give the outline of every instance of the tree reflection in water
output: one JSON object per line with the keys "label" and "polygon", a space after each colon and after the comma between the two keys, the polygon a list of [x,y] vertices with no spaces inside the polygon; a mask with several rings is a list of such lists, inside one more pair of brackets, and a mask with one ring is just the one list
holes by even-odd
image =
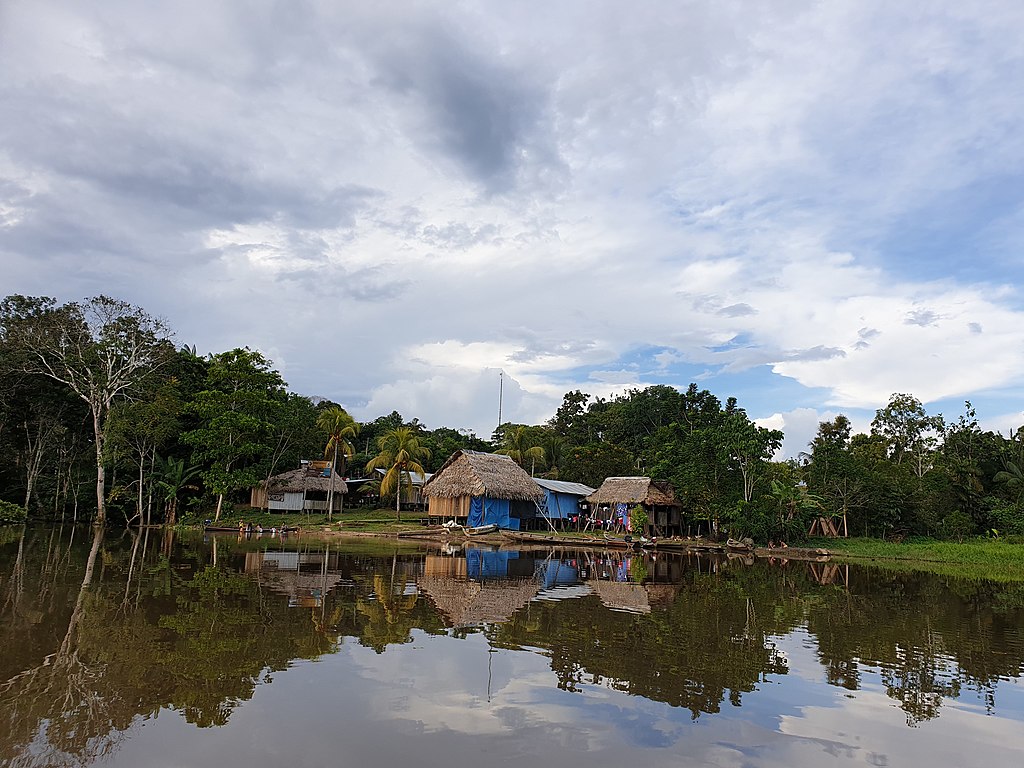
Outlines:
{"label": "tree reflection in water", "polygon": [[449,643],[481,631],[492,648],[541,650],[550,660],[553,686],[572,692],[598,685],[689,710],[694,720],[720,711],[724,701],[738,707],[766,681],[787,679],[791,667],[778,641],[798,629],[809,633],[828,685],[858,691],[870,677],[904,710],[909,725],[939,716],[944,700],[974,689],[993,712],[999,682],[1021,676],[1024,659],[1024,586],[860,569],[829,570],[791,561],[784,567],[672,556],[632,561],[589,553],[462,553],[447,557],[385,544],[340,552],[319,544],[173,537],[170,533],[83,536],[81,528],[0,530],[2,613],[0,620],[0,763],[20,766],[88,764],[111,752],[132,726],[169,708],[199,727],[220,726],[264,683],[296,661],[334,653],[347,636],[381,654],[418,633],[447,634]]}

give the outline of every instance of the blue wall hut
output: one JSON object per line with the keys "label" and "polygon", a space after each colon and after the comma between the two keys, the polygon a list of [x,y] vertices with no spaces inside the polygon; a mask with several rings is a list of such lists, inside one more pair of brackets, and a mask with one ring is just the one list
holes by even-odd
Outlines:
{"label": "blue wall hut", "polygon": [[580,513],[580,505],[586,497],[595,492],[594,488],[578,483],[540,478],[533,478],[534,483],[541,488],[545,495],[545,499],[542,505],[542,510],[551,521],[565,521]]}
{"label": "blue wall hut", "polygon": [[471,527],[495,524],[504,529],[519,530],[521,519],[534,517],[537,513],[537,506],[544,498],[544,494],[529,475],[506,455],[485,453],[462,449],[454,453],[445,463],[423,486],[423,495],[428,498],[428,516],[459,521]]}

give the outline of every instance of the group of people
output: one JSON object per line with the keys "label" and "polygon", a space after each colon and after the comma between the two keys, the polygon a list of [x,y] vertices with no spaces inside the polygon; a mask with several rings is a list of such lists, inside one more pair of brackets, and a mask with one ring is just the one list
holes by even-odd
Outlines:
{"label": "group of people", "polygon": [[[239,524],[239,534],[242,535],[249,533],[254,533],[261,534],[265,532],[265,530],[259,522],[255,526],[240,519]],[[276,535],[277,531],[277,527],[273,527],[268,530],[272,535]]]}

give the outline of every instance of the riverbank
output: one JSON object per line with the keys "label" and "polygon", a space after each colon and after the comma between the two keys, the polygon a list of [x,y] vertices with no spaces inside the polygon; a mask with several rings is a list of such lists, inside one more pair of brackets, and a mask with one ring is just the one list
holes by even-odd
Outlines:
{"label": "riverbank", "polygon": [[958,542],[927,539],[909,539],[898,543],[866,538],[834,539],[817,539],[809,544],[828,550],[834,559],[872,565],[896,571],[923,570],[943,575],[973,578],[983,578],[1001,581],[1024,581],[1024,537],[1009,537],[1001,539],[976,538]]}

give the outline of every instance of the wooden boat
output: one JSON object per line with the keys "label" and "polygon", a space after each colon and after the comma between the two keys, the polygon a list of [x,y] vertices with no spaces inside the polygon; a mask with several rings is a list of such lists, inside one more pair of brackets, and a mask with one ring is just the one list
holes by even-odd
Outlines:
{"label": "wooden boat", "polygon": [[751,552],[753,551],[753,547],[740,541],[730,538],[727,541],[726,546],[729,551],[742,553]]}
{"label": "wooden boat", "polygon": [[471,527],[459,526],[465,535],[470,536],[475,536],[489,534],[498,531],[498,524],[490,524],[481,526]]}
{"label": "wooden boat", "polygon": [[612,537],[605,534],[602,540],[604,546],[621,549],[640,549],[643,543],[639,540]]}
{"label": "wooden boat", "polygon": [[449,533],[449,529],[441,526],[433,526],[420,529],[401,531],[395,535],[399,538],[429,538],[446,537]]}
{"label": "wooden boat", "polygon": [[560,545],[569,544],[575,544],[579,541],[562,537],[543,534],[538,534],[506,530],[501,530],[502,537],[512,542],[520,543],[543,544],[556,544]]}

